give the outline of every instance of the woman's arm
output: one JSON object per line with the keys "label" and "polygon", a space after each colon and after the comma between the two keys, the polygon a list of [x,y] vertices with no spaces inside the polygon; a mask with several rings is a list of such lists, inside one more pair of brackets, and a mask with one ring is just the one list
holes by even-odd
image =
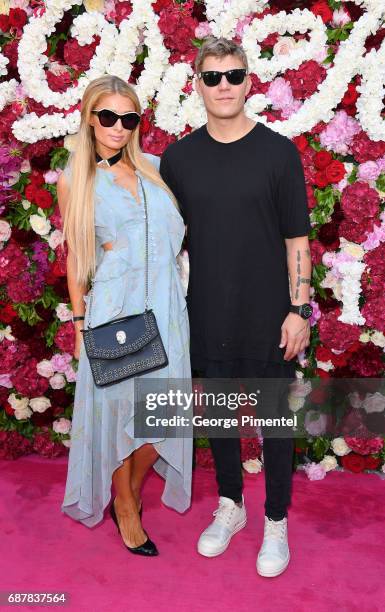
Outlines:
{"label": "woman's arm", "polygon": [[[68,247],[68,253],[66,262],[67,266],[67,282],[69,294],[73,312],[73,316],[84,316],[85,312],[85,306],[83,298],[87,291],[87,287],[78,283],[76,279],[76,259],[74,254]],[[64,172],[60,176],[57,182],[57,191],[58,203],[62,219],[64,219],[65,212],[69,194],[69,189]],[[80,349],[82,338],[81,330],[84,328],[84,320],[74,322],[76,335],[74,357],[79,360]]]}

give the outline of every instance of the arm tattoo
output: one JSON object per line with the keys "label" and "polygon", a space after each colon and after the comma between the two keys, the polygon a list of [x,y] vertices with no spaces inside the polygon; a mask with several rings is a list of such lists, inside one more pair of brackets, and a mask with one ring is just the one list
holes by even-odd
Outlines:
{"label": "arm tattoo", "polygon": [[[295,299],[299,299],[299,289],[301,284],[310,284],[310,279],[301,277],[301,253],[298,249],[297,252],[297,277],[296,286]],[[309,258],[310,254],[310,253],[308,249],[306,250],[306,254]]]}

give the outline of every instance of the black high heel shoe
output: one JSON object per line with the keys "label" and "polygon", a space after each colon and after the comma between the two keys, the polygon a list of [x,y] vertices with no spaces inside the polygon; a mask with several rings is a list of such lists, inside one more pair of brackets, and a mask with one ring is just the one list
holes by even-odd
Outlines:
{"label": "black high heel shoe", "polygon": [[[158,550],[156,546],[150,539],[146,531],[144,532],[147,536],[147,540],[141,545],[137,547],[129,547],[123,542],[128,550],[132,553],[141,555],[146,556],[155,556],[159,554]],[[119,533],[121,536],[121,533],[116,514],[114,504],[115,497],[111,502],[110,509],[110,514],[117,527]]]}

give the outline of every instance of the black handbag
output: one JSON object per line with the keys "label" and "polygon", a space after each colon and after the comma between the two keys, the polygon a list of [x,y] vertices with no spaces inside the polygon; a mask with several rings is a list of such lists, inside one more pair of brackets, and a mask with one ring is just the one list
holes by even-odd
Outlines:
{"label": "black handbag", "polygon": [[100,386],[109,386],[131,377],[140,375],[168,366],[168,358],[159,331],[155,315],[152,310],[148,308],[148,216],[146,195],[141,178],[138,176],[143,194],[145,214],[146,234],[146,250],[145,309],[143,313],[127,316],[107,322],[93,328],[90,327],[90,317],[93,289],[92,285],[90,296],[90,306],[88,314],[88,327],[82,330],[85,348],[90,365],[95,385]]}

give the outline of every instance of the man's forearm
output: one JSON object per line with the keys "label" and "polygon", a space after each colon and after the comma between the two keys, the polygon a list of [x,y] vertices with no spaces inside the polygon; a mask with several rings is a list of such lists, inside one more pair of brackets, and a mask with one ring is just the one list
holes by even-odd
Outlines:
{"label": "man's forearm", "polygon": [[286,239],[288,271],[289,271],[291,295],[291,300],[292,304],[297,305],[308,303],[310,299],[311,265],[311,257],[308,237],[297,237],[299,238]]}

